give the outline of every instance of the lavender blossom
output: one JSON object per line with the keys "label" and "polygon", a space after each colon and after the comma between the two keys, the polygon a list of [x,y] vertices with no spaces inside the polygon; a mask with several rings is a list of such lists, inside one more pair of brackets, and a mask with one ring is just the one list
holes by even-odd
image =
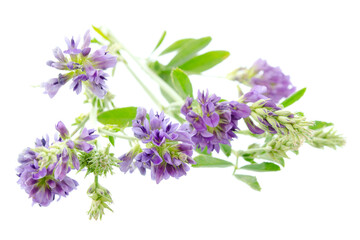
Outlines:
{"label": "lavender blossom", "polygon": [[240,82],[251,87],[261,86],[266,88],[261,94],[271,99],[274,103],[278,103],[281,99],[289,96],[294,93],[296,89],[290,81],[290,77],[284,74],[279,67],[273,67],[268,64],[265,60],[259,59],[248,69],[240,68],[229,74],[229,78]]}
{"label": "lavender blossom", "polygon": [[185,175],[190,168],[187,164],[194,164],[196,163],[191,157],[193,153],[193,144],[191,140],[190,129],[188,125],[181,125],[171,123],[169,118],[166,118],[163,112],[155,114],[151,109],[148,120],[146,117],[146,110],[142,108],[138,108],[136,118],[133,122],[133,129],[134,135],[146,145],[146,148],[142,149],[138,146],[128,153],[120,156],[121,163],[119,164],[121,171],[125,172],[129,171],[132,172],[135,168],[139,169],[140,173],[145,175],[147,169],[150,169],[152,179],[158,183],[170,177],[179,178]]}
{"label": "lavender blossom", "polygon": [[117,57],[110,54],[109,53],[106,46],[101,47],[100,49],[95,51],[91,54],[91,48],[89,47],[91,38],[90,35],[90,30],[85,33],[82,46],[79,49],[80,39],[75,41],[73,37],[71,40],[65,39],[68,49],[63,52],[58,47],[53,50],[53,53],[57,61],[48,61],[46,64],[57,69],[69,72],[65,74],[59,74],[59,77],[51,79],[47,82],[42,84],[45,89],[45,91],[51,98],[55,96],[60,88],[64,85],[72,78],[72,82],[70,88],[78,94],[82,91],[83,85],[91,90],[93,94],[100,98],[104,98],[107,92],[107,88],[105,81],[108,76],[103,70],[115,67],[117,61]]}
{"label": "lavender blossom", "polygon": [[229,102],[220,102],[221,98],[215,95],[216,94],[209,95],[208,91],[204,92],[198,91],[197,103],[193,104],[193,100],[190,98],[187,99],[184,105],[181,109],[182,114],[184,114],[187,120],[194,129],[191,138],[195,145],[203,150],[207,147],[208,154],[214,150],[219,152],[220,148],[220,144],[225,144],[230,145],[230,141],[237,137],[234,132],[238,130],[238,121],[242,118],[247,118],[250,114],[250,109],[246,104],[233,101]]}
{"label": "lavender blossom", "polygon": [[[58,161],[47,166],[40,166],[42,156],[38,153],[29,148],[27,148],[20,154],[18,160],[21,165],[17,168],[17,172],[19,177],[18,183],[33,200],[33,204],[37,203],[41,206],[47,206],[54,200],[56,195],[66,197],[78,184],[76,181],[66,176],[65,176],[60,179],[56,179],[54,176],[54,170],[56,165],[60,158],[58,155]],[[36,140],[36,147],[44,147],[48,148],[49,144],[48,139],[41,138]]]}
{"label": "lavender blossom", "polygon": [[[119,160],[122,162],[119,162],[120,170],[121,171],[125,173],[129,171],[129,169],[131,174],[136,168],[136,167],[134,164],[134,158],[142,151],[139,144],[136,144],[129,152],[119,157]],[[143,175],[144,173],[141,168],[140,173],[141,171]]]}
{"label": "lavender blossom", "polygon": [[250,106],[251,114],[246,118],[244,118],[245,123],[250,131],[255,134],[262,134],[266,132],[273,134],[282,134],[281,141],[293,144],[293,146],[299,146],[303,141],[311,136],[311,133],[307,127],[313,123],[306,121],[305,117],[298,114],[294,114],[279,107],[272,99],[265,96],[262,94],[267,90],[262,86],[255,86],[247,93],[242,96],[239,101],[246,103],[254,103]]}
{"label": "lavender blossom", "polygon": [[65,197],[79,184],[75,181],[66,175],[74,168],[79,170],[80,164],[77,155],[80,151],[89,152],[94,148],[89,142],[98,137],[92,129],[89,130],[85,128],[82,131],[79,137],[71,141],[69,132],[64,123],[60,121],[54,126],[61,136],[56,138],[54,142],[50,144],[48,135],[47,137],[40,139],[36,139],[35,144],[35,148],[27,148],[21,153],[18,160],[20,165],[17,169],[17,171],[19,178],[18,182],[25,190],[33,200],[34,203],[37,203],[41,206],[48,206],[54,199],[56,194],[57,195]]}
{"label": "lavender blossom", "polygon": [[263,94],[271,98],[277,104],[281,99],[289,96],[295,92],[296,88],[292,85],[290,81],[290,77],[285,75],[280,69],[279,67],[273,67],[269,65],[265,60],[259,59],[254,63],[252,67],[257,74],[253,77],[252,77],[250,81],[252,86],[265,86],[268,90]]}

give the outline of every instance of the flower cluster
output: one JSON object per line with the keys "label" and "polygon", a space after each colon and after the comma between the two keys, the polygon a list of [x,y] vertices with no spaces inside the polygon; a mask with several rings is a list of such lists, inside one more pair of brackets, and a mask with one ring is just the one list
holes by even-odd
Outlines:
{"label": "flower cluster", "polygon": [[113,174],[113,167],[117,167],[119,162],[118,158],[115,157],[113,153],[110,153],[110,145],[108,145],[105,149],[101,150],[96,149],[90,152],[82,152],[79,156],[80,166],[80,170],[85,169],[86,169],[86,173],[85,177],[91,173],[98,176],[106,176],[108,173]]}
{"label": "flower cluster", "polygon": [[185,175],[190,168],[187,164],[197,164],[191,157],[193,153],[193,147],[188,125],[180,125],[171,123],[169,118],[165,118],[164,113],[156,114],[151,110],[147,118],[146,110],[142,108],[138,108],[136,118],[133,122],[133,131],[135,136],[142,141],[142,143],[146,144],[146,148],[142,149],[138,146],[134,148],[128,153],[121,156],[120,170],[124,172],[133,171],[136,167],[144,176],[146,172],[146,169],[150,169],[152,179],[158,183],[162,180],[171,177],[178,178]]}
{"label": "flower cluster", "polygon": [[289,96],[294,93],[296,89],[290,81],[290,77],[284,74],[279,67],[273,67],[268,64],[265,60],[259,59],[253,64],[253,66],[246,70],[242,74],[229,77],[231,78],[252,87],[258,86],[262,86],[266,87],[266,92],[264,92],[264,95],[272,99],[274,103],[278,103],[281,99]]}
{"label": "flower cluster", "polygon": [[61,86],[65,85],[72,78],[71,88],[78,94],[82,91],[82,87],[83,83],[95,96],[102,98],[107,94],[107,88],[105,81],[109,75],[102,70],[116,66],[117,58],[107,52],[107,46],[104,46],[91,54],[90,42],[91,40],[90,31],[87,31],[84,36],[83,44],[80,49],[79,46],[80,40],[75,41],[73,37],[71,40],[66,38],[68,49],[62,52],[62,50],[58,47],[53,50],[53,53],[57,61],[48,61],[46,64],[57,69],[67,71],[67,74],[59,74],[58,78],[53,78],[43,84],[45,91],[51,98],[56,95]]}
{"label": "flower cluster", "polygon": [[251,112],[250,108],[246,104],[233,101],[229,102],[225,101],[221,102],[221,98],[215,95],[216,94],[209,95],[208,90],[206,93],[198,91],[197,103],[193,103],[193,98],[187,98],[185,103],[181,109],[181,113],[185,115],[186,119],[191,125],[194,130],[191,138],[195,145],[203,150],[207,147],[208,154],[215,149],[218,153],[220,149],[220,144],[225,144],[230,145],[230,141],[237,137],[234,132],[238,130],[238,121],[242,118],[247,118]]}
{"label": "flower cluster", "polygon": [[101,219],[104,214],[104,212],[105,208],[111,211],[113,210],[108,206],[113,202],[109,190],[97,183],[93,183],[89,188],[87,191],[88,195],[92,200],[91,206],[89,212],[88,210],[89,218],[90,219],[94,218],[96,221],[99,217],[101,221]]}
{"label": "flower cluster", "polygon": [[337,134],[335,130],[331,129],[327,131],[324,129],[319,129],[315,131],[314,132],[312,136],[308,141],[307,139],[307,143],[314,147],[319,148],[329,147],[335,149],[337,148],[335,147],[340,147],[345,145],[345,140],[341,135]]}
{"label": "flower cluster", "polygon": [[56,126],[57,131],[60,133],[60,137],[56,137],[54,142],[50,144],[48,136],[44,138],[35,140],[35,148],[27,148],[20,154],[18,159],[20,166],[16,169],[19,177],[18,183],[26,191],[33,200],[33,203],[37,203],[41,206],[48,206],[54,199],[56,195],[66,197],[78,184],[76,181],[67,176],[71,169],[79,169],[79,161],[77,157],[77,152],[80,151],[90,152],[93,148],[93,146],[87,142],[95,139],[98,135],[93,134],[94,130],[88,130],[84,128],[81,134],[76,140],[72,141],[69,136],[69,132],[63,123],[59,122]]}
{"label": "flower cluster", "polygon": [[[286,137],[281,137],[279,143],[291,143],[295,146],[299,146],[305,139],[311,137],[311,131],[307,128],[314,123],[306,121],[305,117],[300,113],[294,114],[281,108],[274,103],[273,100],[263,95],[266,91],[266,88],[262,86],[256,86],[249,92],[242,96],[240,100],[245,103],[254,103],[250,106],[251,112],[250,116],[244,119],[245,122],[250,131],[255,134],[261,134],[265,132],[268,132],[272,134],[280,134]],[[257,126],[253,121],[254,119],[258,124]]]}

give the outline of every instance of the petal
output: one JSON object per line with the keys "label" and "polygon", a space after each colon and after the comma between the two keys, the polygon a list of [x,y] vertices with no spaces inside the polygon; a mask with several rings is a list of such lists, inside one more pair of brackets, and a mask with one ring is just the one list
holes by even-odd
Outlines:
{"label": "petal", "polygon": [[255,134],[263,134],[265,131],[256,126],[250,118],[246,118],[244,119],[247,126],[250,131]]}
{"label": "petal", "polygon": [[37,180],[42,178],[46,176],[47,174],[47,170],[44,166],[38,173],[34,174],[33,175],[33,179],[36,179]]}
{"label": "petal", "polygon": [[72,157],[72,163],[75,169],[79,170],[80,166],[79,160],[75,152],[74,154],[73,152]]}
{"label": "petal", "polygon": [[72,140],[68,140],[66,143],[67,146],[71,149],[73,149],[75,144],[74,143]]}
{"label": "petal", "polygon": [[170,154],[168,153],[170,152],[166,152],[163,156],[164,159],[166,163],[167,163],[171,165],[173,165]]}
{"label": "petal", "polygon": [[69,134],[69,132],[66,127],[62,121],[59,121],[56,125],[55,127],[56,129],[60,134],[63,139],[67,138]]}

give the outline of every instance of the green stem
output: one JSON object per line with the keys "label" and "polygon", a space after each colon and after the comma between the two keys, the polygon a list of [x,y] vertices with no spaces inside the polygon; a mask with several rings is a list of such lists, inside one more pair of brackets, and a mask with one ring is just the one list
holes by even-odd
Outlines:
{"label": "green stem", "polygon": [[138,60],[128,49],[124,47],[124,45],[117,41],[117,43],[121,45],[123,50],[127,53],[138,66],[151,78],[175,101],[183,101],[183,100],[175,90],[171,87],[162,79],[157,75],[147,66]]}
{"label": "green stem", "polygon": [[124,64],[128,70],[133,76],[141,86],[154,102],[158,105],[160,109],[164,109],[164,108],[161,103],[146,86],[135,73],[131,68],[127,62],[123,61]]}
{"label": "green stem", "polygon": [[71,134],[71,137],[75,135],[81,128],[83,128],[86,123],[89,119],[89,115],[87,115],[83,120]]}
{"label": "green stem", "polygon": [[96,103],[94,106],[93,105],[89,114],[90,125],[91,124],[95,125],[92,127],[95,127],[97,123],[98,107]]}
{"label": "green stem", "polygon": [[137,138],[124,135],[121,135],[107,130],[100,128],[98,130],[99,133],[102,133],[108,136],[111,136],[119,138],[128,140],[132,141],[134,140],[138,140]]}
{"label": "green stem", "polygon": [[94,180],[95,186],[95,188],[98,188],[99,183],[98,182],[98,175],[93,175],[95,176]]}
{"label": "green stem", "polygon": [[233,175],[235,175],[235,173],[238,168],[238,163],[239,157],[240,156],[236,155],[236,162],[234,168]]}

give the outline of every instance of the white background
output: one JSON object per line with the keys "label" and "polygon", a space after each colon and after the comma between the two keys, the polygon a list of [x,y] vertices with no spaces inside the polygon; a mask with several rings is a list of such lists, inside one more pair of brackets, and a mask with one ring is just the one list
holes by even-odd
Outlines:
{"label": "white background", "polygon": [[[1,209],[0,239],[76,239],[273,239],[359,239],[359,179],[358,135],[359,131],[359,71],[360,39],[359,32],[360,14],[355,1],[142,1],[4,1],[0,4],[1,48],[1,102],[1,152],[0,197]],[[231,52],[231,56],[221,65],[205,74],[220,76],[239,66],[249,66],[258,58],[265,58],[272,66],[280,66],[298,88],[307,87],[306,96],[291,109],[304,112],[310,120],[322,120],[334,122],[336,129],[346,137],[348,145],[336,151],[330,149],[318,150],[305,145],[298,156],[292,155],[281,172],[256,174],[262,187],[262,192],[256,192],[231,176],[232,169],[192,169],[187,176],[177,180],[162,181],[158,186],[147,176],[143,177],[138,174],[118,174],[99,181],[112,192],[114,213],[107,212],[102,221],[88,221],[86,213],[91,203],[85,193],[92,179],[83,179],[84,173],[74,176],[81,185],[65,199],[53,203],[47,208],[31,207],[31,201],[16,183],[17,156],[26,146],[32,146],[35,138],[47,133],[54,134],[54,124],[61,119],[69,126],[77,115],[88,112],[88,107],[82,105],[83,97],[75,95],[65,86],[53,100],[42,94],[42,89],[31,87],[56,76],[59,72],[46,66],[46,60],[53,59],[52,49],[57,46],[65,48],[64,36],[81,35],[93,25],[109,28],[136,56],[147,57],[164,30],[169,31],[164,43],[168,44],[180,38],[212,36],[214,41],[207,48],[214,50],[223,49]],[[114,78],[109,79],[109,85],[116,96],[116,106],[142,106],[156,108],[123,67],[119,67]],[[221,79],[209,77],[193,78],[194,89],[207,89],[227,98],[236,97],[235,84]],[[117,142],[117,152],[124,152],[127,148],[126,142]],[[149,79],[143,79],[151,87],[157,86]],[[245,148],[245,140],[239,139],[238,145]]]}

